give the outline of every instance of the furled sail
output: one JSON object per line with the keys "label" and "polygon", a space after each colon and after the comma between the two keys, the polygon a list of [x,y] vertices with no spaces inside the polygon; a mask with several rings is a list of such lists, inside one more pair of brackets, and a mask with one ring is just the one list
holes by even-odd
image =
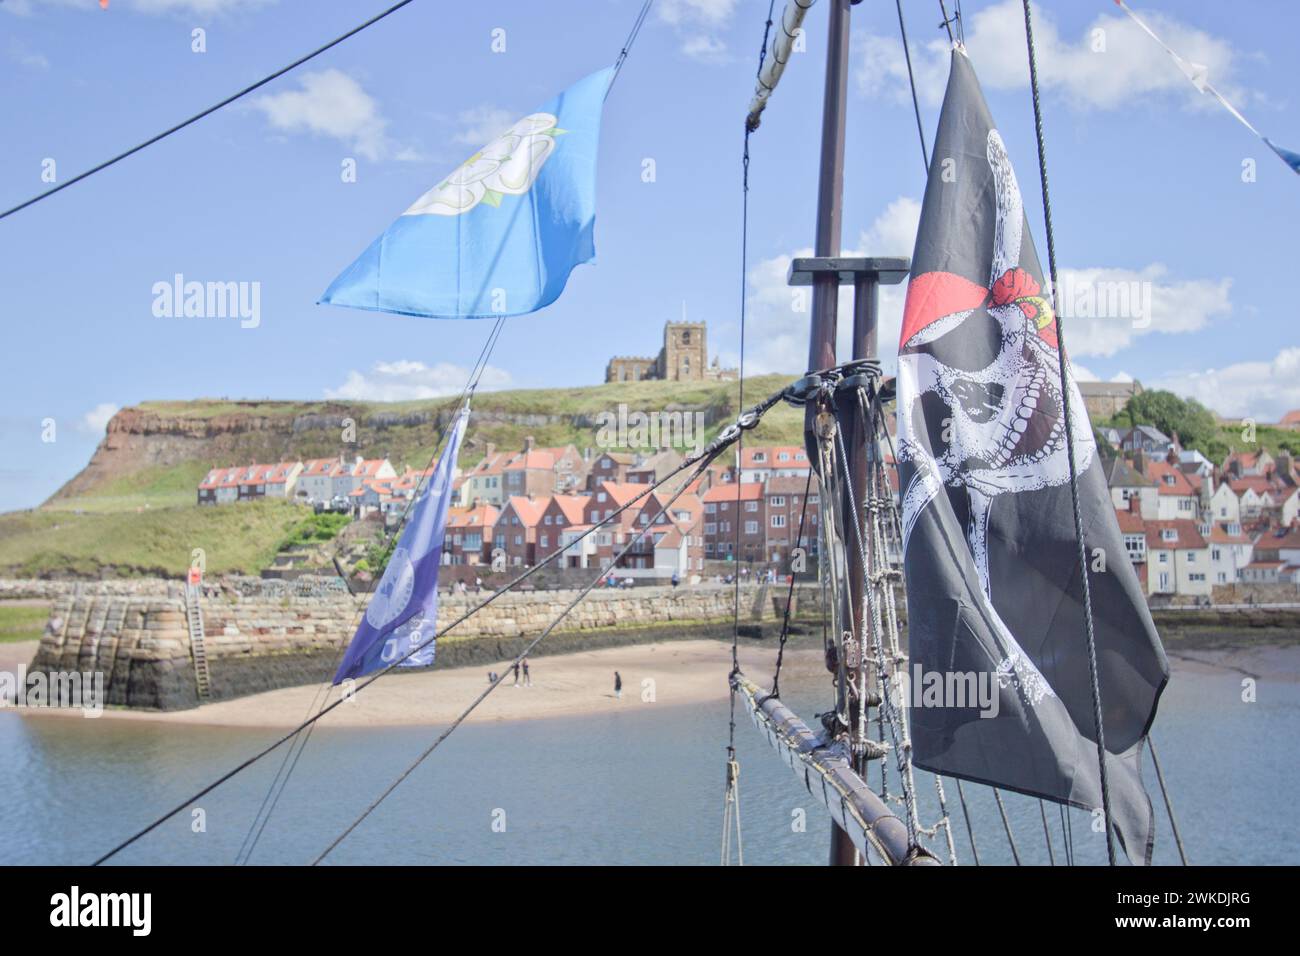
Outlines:
{"label": "furled sail", "polygon": [[956,49],[952,61],[918,232],[901,333],[898,378],[898,450],[904,530],[912,678],[938,674],[952,688],[958,677],[997,688],[996,707],[980,707],[973,698],[911,705],[916,766],[1090,809],[1103,805],[1080,574],[1090,573],[1112,822],[1131,861],[1150,862],[1154,818],[1139,772],[1140,753],[1169,669],[1134,570],[1128,560],[1077,386],[1067,379],[1089,569],[1080,569],[1072,508],[1056,319],[1026,222],[1015,173],[964,50]]}

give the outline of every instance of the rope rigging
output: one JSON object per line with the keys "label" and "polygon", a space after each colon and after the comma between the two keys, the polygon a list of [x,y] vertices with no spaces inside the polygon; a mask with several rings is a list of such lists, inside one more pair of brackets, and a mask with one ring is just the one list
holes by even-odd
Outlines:
{"label": "rope rigging", "polygon": [[[96,860],[92,865],[102,864],[202,797],[286,743],[291,743],[237,853],[236,863],[249,861],[319,720],[345,700],[345,696],[327,704],[332,683],[318,686],[308,711],[310,715],[289,732],[215,780],[186,801],[156,819]],[[497,599],[555,560],[563,551],[591,535],[691,465],[713,444],[686,458],[676,469],[611,512],[564,548],[558,549],[460,616],[448,626],[419,643],[354,687],[352,693],[358,693]],[[156,136],[1,214],[0,220],[111,165],[222,108],[315,57],[413,1],[403,0],[272,74]],[[457,407],[463,407],[474,392],[505,326],[505,316],[498,316],[461,393]],[[609,94],[647,18],[654,0],[645,0],[619,52],[605,96]],[[779,399],[779,394],[743,413],[736,423],[715,439],[716,443],[729,436],[723,446],[743,434]],[[420,498],[427,475],[417,485],[385,543],[385,550],[389,549],[405,523],[415,502]],[[445,425],[431,454],[429,473],[449,429]],[[342,645],[335,654],[334,668],[347,647]],[[362,610],[358,609],[351,624],[355,631]]]}
{"label": "rope rigging", "polygon": [[[630,536],[626,544],[546,627],[543,631],[526,646],[502,672],[448,727],[428,748],[424,751],[356,818],[326,848],[310,865],[318,865],[424,762],[504,680],[507,673],[527,657],[554,629],[618,564],[646,533],[653,531],[654,524],[648,524]],[[716,440],[709,446],[711,450],[700,459],[698,467],[677,489],[662,509],[662,513],[668,513],[680,497],[704,472],[721,451],[743,432],[737,430],[727,441]]]}
{"label": "rope rigging", "polygon": [[[235,859],[235,865],[248,864],[315,729],[314,723],[300,738],[291,742],[266,793]],[[448,419],[435,442],[423,477],[418,481],[392,530],[384,536],[383,552],[388,554],[402,530],[415,503],[421,495],[422,486],[428,481],[438,457],[438,450],[444,442],[456,417],[454,413]],[[505,316],[499,316],[492,326],[467,379],[453,407],[460,409],[475,391],[505,324]],[[348,645],[339,644],[329,670],[330,677],[318,685],[307,711],[307,717],[325,705],[334,686],[330,678],[336,671]],[[355,633],[365,609],[358,607],[346,633]]]}
{"label": "rope rigging", "polygon": [[[574,545],[593,534],[706,456],[716,454],[739,437],[742,431],[753,428],[765,413],[782,398],[784,391],[779,391],[744,412],[709,444],[685,457],[683,462],[663,477],[609,513],[569,543],[551,553],[467,610],[449,624],[409,648],[406,652],[358,683],[351,691],[355,696],[398,667],[405,661],[448,633],[552,563]],[[92,865],[104,863],[191,805],[286,743],[342,704],[346,698],[341,697],[323,707],[319,711],[172,808],[95,860]]]}
{"label": "rope rigging", "polygon": [[1115,850],[1100,688],[1096,650],[1096,642],[1086,544],[1078,484],[1078,476],[1063,324],[1053,301],[1058,287],[1058,276],[1045,153],[1045,141],[1032,22],[1030,0],[1022,0],[1030,73],[1030,81],[1035,124],[1051,286],[1051,296],[1058,346],[1058,369],[1061,388],[1062,416],[1064,420],[1071,495],[1084,613],[1097,754],[1109,865],[1113,866],[1117,863]]}
{"label": "rope rigging", "polygon": [[[795,586],[795,575],[792,567],[783,617],[782,627],[779,639],[777,657],[772,686],[772,696],[779,698],[779,682],[783,661],[785,647],[788,639],[790,622]],[[805,525],[812,482],[813,472],[810,467],[805,486],[796,540],[797,547],[803,548]]]}
{"label": "rope rigging", "polygon": [[1,220],[59,192],[119,162],[212,114],[275,80],[410,4],[414,0],[402,0],[299,58],[231,95],[138,144],[0,213]]}
{"label": "rope rigging", "polygon": [[1148,736],[1147,740],[1158,781],[1181,862],[1183,866],[1189,865],[1182,838],[1171,799],[1168,792],[1153,738]]}
{"label": "rope rigging", "polygon": [[[729,693],[729,720],[727,752],[728,771],[724,801],[723,862],[726,863],[731,823],[735,822],[739,864],[743,865],[743,856],[740,852],[740,824],[738,800],[738,784],[739,768],[736,759],[735,739],[736,721],[735,717],[736,691],[731,678],[740,671],[738,656],[740,617],[740,586],[741,496],[743,488],[743,432],[736,448],[736,509],[733,517],[736,524],[733,551],[736,568],[733,585],[733,629],[731,651],[731,672],[728,679]],[[740,329],[738,375],[738,407],[744,408],[746,322],[749,176],[750,156],[749,141],[756,124],[747,122],[744,129],[742,163],[742,215],[740,269]],[[769,8],[764,29],[757,70],[760,82],[773,20],[775,0],[769,0]],[[736,804],[734,816],[732,812],[732,803]]]}

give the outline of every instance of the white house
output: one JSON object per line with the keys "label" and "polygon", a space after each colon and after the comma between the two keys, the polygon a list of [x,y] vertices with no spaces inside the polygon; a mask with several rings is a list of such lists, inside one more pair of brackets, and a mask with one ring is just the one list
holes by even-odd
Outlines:
{"label": "white house", "polygon": [[740,464],[741,481],[762,483],[775,476],[798,477],[806,477],[810,466],[805,449],[801,446],[756,446],[743,448]]}
{"label": "white house", "polygon": [[1237,495],[1227,482],[1220,482],[1209,498],[1205,516],[1216,523],[1220,522],[1239,523],[1241,519],[1241,506]]}
{"label": "white house", "polygon": [[1140,505],[1140,514],[1142,518],[1152,520],[1159,517],[1159,492],[1155,483],[1140,473],[1121,457],[1117,457],[1107,466],[1107,482],[1110,490],[1113,506],[1118,511],[1130,511],[1129,500],[1138,500]]}
{"label": "white house", "polygon": [[1244,569],[1251,564],[1253,556],[1253,545],[1250,537],[1243,533],[1240,523],[1236,521],[1216,521],[1207,527],[1203,525],[1201,529],[1202,536],[1208,540],[1210,549],[1211,583],[1215,585],[1234,584],[1240,581]]}
{"label": "white house", "polygon": [[1196,521],[1199,516],[1199,491],[1189,478],[1179,468],[1164,461],[1152,461],[1147,464],[1146,476],[1155,483],[1158,493],[1158,510],[1157,519],[1162,521],[1185,520]]}
{"label": "white house", "polygon": [[1147,553],[1148,557],[1147,588],[1149,594],[1173,594],[1189,596],[1209,596],[1212,592],[1210,549],[1194,522],[1189,520],[1159,520],[1146,523]]}
{"label": "white house", "polygon": [[331,472],[339,463],[338,457],[306,460],[304,466],[298,477],[295,488],[295,496],[313,502],[328,502],[333,496]]}

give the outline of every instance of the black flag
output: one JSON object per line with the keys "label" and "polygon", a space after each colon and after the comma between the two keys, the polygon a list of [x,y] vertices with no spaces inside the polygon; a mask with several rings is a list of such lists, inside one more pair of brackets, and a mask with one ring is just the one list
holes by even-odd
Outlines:
{"label": "black flag", "polygon": [[[898,383],[899,461],[904,528],[915,764],[926,769],[1090,809],[1103,806],[1081,582],[1070,487],[1055,318],[1027,224],[1015,175],[966,54],[954,50],[912,264],[900,344]],[[1149,864],[1155,823],[1138,764],[1169,668],[1119,530],[1081,396],[1071,377],[1069,398],[1092,595],[1112,823],[1131,861]],[[987,686],[992,706],[923,689]]]}

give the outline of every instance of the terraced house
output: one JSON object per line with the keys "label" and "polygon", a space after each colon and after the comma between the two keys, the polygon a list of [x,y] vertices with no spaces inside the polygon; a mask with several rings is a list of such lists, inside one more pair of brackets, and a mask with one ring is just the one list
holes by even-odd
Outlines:
{"label": "terraced house", "polygon": [[537,529],[546,506],[546,501],[520,496],[511,496],[502,508],[494,524],[492,556],[500,551],[509,567],[532,566],[536,563],[537,547]]}
{"label": "terraced house", "polygon": [[197,488],[197,504],[218,504],[236,501],[258,499],[266,497],[288,499],[293,495],[296,483],[304,467],[302,462],[294,461],[275,464],[253,464],[246,466],[212,469]]}
{"label": "terraced house", "polygon": [[499,515],[498,509],[493,505],[481,504],[474,507],[457,507],[449,509],[442,561],[446,565],[482,566],[489,563],[493,531]]}

